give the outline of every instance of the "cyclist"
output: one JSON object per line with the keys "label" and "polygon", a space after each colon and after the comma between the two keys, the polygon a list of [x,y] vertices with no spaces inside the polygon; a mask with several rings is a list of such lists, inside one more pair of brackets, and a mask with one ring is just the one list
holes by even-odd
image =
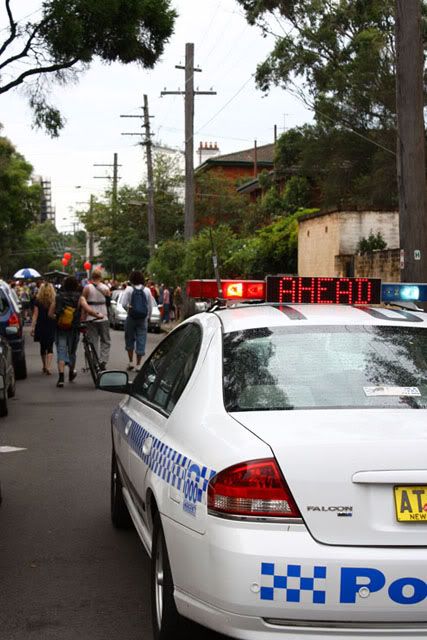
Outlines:
{"label": "cyclist", "polygon": [[101,370],[105,370],[108,361],[111,342],[107,307],[111,296],[111,292],[108,286],[102,283],[102,272],[98,269],[93,269],[91,281],[83,288],[83,295],[89,305],[102,314],[102,319],[87,320],[87,336],[94,346],[100,361],[100,366]]}
{"label": "cyclist", "polygon": [[79,331],[78,327],[82,309],[86,314],[99,319],[103,317],[101,313],[90,307],[86,300],[81,293],[79,283],[75,277],[70,276],[65,279],[55,299],[52,303],[49,310],[49,317],[56,319],[57,325],[55,338],[57,353],[59,377],[56,386],[59,387],[64,387],[64,373],[65,365],[69,365],[69,381],[72,382],[75,378],[77,374],[75,369],[76,355],[79,338]]}

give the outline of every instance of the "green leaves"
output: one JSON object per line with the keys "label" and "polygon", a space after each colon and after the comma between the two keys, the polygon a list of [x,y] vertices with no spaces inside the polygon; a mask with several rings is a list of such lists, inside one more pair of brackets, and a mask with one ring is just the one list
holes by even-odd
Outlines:
{"label": "green leaves", "polygon": [[287,2],[278,0],[237,0],[245,10],[248,21],[275,35],[274,48],[266,60],[259,64],[256,77],[259,86],[264,92],[274,85],[293,89],[295,79],[300,78],[314,108],[317,121],[327,127],[344,124],[367,129],[373,126],[389,126],[393,120],[395,111],[394,72],[394,35],[393,0],[341,0],[337,2],[327,2],[323,0],[296,0]]}
{"label": "green leaves", "polygon": [[9,27],[0,44],[0,67],[2,71],[0,82],[0,94],[19,86],[31,78],[37,81],[25,85],[34,113],[35,126],[44,127],[54,138],[65,123],[58,110],[47,104],[46,98],[49,88],[48,78],[63,84],[74,81],[79,73],[85,69],[96,56],[105,63],[118,62],[125,64],[134,62],[151,69],[163,52],[165,44],[172,35],[176,13],[171,6],[171,0],[43,0],[41,17],[18,29],[9,3]]}

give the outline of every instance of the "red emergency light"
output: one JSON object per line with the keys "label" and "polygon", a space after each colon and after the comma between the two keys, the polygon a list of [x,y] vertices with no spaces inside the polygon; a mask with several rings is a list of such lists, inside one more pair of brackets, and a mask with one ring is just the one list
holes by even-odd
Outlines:
{"label": "red emergency light", "polygon": [[222,295],[219,294],[218,287],[216,280],[191,280],[187,282],[187,295],[192,298],[213,299],[221,298],[227,300],[264,300],[265,296],[265,282],[254,280],[221,280]]}

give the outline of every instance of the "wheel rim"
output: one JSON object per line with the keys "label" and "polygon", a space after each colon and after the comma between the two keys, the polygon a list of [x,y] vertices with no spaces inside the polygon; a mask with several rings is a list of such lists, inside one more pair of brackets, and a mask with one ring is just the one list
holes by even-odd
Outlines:
{"label": "wheel rim", "polygon": [[163,583],[164,579],[163,558],[163,545],[161,540],[157,548],[156,552],[155,565],[155,587],[156,609],[157,623],[158,629],[161,629],[162,622],[163,604]]}

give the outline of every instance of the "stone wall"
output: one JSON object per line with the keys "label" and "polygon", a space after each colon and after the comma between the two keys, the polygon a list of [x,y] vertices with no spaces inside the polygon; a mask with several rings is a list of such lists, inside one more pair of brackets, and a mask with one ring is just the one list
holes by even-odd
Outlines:
{"label": "stone wall", "polygon": [[400,282],[401,277],[400,266],[400,249],[392,249],[390,250],[376,251],[361,255],[355,255],[354,260],[355,277],[378,277],[387,282]]}

